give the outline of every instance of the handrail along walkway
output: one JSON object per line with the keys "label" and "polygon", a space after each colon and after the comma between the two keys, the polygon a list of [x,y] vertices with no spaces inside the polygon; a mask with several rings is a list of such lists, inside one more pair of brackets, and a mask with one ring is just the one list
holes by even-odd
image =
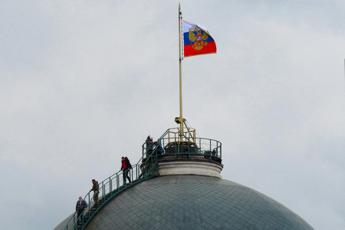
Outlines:
{"label": "handrail along walkway", "polygon": [[[92,195],[92,191],[90,191],[84,196],[84,200],[87,202],[87,207],[80,216],[78,219],[76,212],[71,216],[66,225],[64,229],[67,230],[75,230],[84,229],[87,225],[92,219],[109,201],[122,192],[135,185],[141,182],[151,178],[155,176],[158,168],[157,165],[157,150],[158,149],[154,148],[150,155],[146,156],[146,158],[141,157],[138,162],[134,166],[133,164],[129,174],[131,179],[131,183],[126,183],[123,180],[123,173],[121,170],[110,176],[101,182],[99,184],[99,200],[97,204],[91,199]],[[143,164],[143,158],[146,161]]]}
{"label": "handrail along walkway", "polygon": [[88,224],[99,211],[111,200],[119,194],[141,182],[152,178],[158,175],[158,161],[163,156],[172,156],[176,157],[185,156],[189,158],[192,156],[200,156],[208,160],[221,164],[222,152],[222,143],[216,140],[207,138],[195,138],[195,132],[189,137],[187,132],[185,138],[182,142],[178,137],[179,134],[177,128],[170,128],[163,133],[163,134],[149,149],[146,142],[142,146],[142,156],[137,163],[133,165],[129,175],[131,179],[131,183],[126,183],[123,180],[123,172],[120,170],[99,183],[99,200],[96,205],[92,199],[92,192],[90,191],[84,196],[84,200],[87,202],[87,206],[78,219],[76,212],[69,218],[65,226],[64,230],[74,230],[85,229]]}

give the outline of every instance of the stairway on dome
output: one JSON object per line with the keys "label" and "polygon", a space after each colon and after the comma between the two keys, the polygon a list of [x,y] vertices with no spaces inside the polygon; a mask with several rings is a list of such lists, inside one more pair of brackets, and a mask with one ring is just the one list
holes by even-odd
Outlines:
{"label": "stairway on dome", "polygon": [[146,140],[142,147],[142,156],[136,164],[132,165],[129,175],[131,179],[131,183],[126,183],[123,179],[123,174],[121,170],[100,182],[99,200],[97,204],[92,200],[92,191],[88,192],[83,198],[88,204],[82,215],[78,217],[76,213],[72,214],[67,220],[58,225],[55,229],[76,230],[85,229],[91,221],[110,201],[123,192],[142,182],[158,176],[181,175],[193,175],[210,176],[220,178],[220,173],[223,167],[222,162],[222,142],[208,138],[202,138],[196,137],[196,133],[195,129],[185,126],[185,131],[181,132],[180,128],[171,128],[166,130],[161,137],[154,142]]}

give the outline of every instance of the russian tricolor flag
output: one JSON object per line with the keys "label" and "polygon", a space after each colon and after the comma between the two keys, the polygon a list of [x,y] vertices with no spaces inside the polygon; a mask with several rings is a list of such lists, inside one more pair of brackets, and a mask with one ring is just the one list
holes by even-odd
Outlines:
{"label": "russian tricolor flag", "polygon": [[194,24],[187,22],[183,20],[182,22],[184,46],[184,55],[182,56],[187,57],[197,55],[212,53],[216,53],[216,45],[214,40],[207,31]]}

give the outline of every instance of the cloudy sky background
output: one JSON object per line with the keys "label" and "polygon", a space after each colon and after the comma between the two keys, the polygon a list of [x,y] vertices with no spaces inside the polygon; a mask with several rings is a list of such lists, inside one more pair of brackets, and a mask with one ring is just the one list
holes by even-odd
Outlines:
{"label": "cloudy sky background", "polygon": [[[51,229],[73,211],[77,197],[86,193],[90,186],[90,178],[103,179],[120,169],[120,156],[128,155],[134,162],[140,158],[141,145],[148,134],[158,138],[167,128],[175,126],[173,120],[178,114],[178,78],[177,1],[59,0],[0,0],[0,172],[1,176],[0,221],[3,229]],[[345,87],[344,74],[345,42],[345,4],[344,0],[312,1],[301,0],[291,1],[182,1],[183,16],[187,20],[205,26],[217,41],[218,54],[188,58],[183,62],[184,110],[190,125],[198,130],[198,136],[214,138],[223,142],[224,166],[222,177],[253,188],[280,202],[301,216],[316,229],[333,230],[345,230]]]}

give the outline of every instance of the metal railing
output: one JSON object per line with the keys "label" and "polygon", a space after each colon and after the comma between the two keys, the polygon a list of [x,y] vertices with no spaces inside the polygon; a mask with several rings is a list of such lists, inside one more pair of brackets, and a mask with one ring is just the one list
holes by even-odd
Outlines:
{"label": "metal railing", "polygon": [[184,136],[189,135],[188,138],[184,138],[183,141],[180,141],[178,129],[176,128],[171,128],[166,131],[157,141],[152,144],[144,143],[142,146],[142,156],[150,152],[152,148],[156,149],[158,156],[167,155],[189,155],[187,156],[198,155],[203,156],[206,158],[215,159],[219,162],[222,158],[222,143],[214,139],[206,138],[199,138],[195,136],[195,130],[193,129],[188,130]]}
{"label": "metal railing", "polygon": [[180,143],[176,142],[172,142],[167,138],[163,138],[161,142],[164,147],[164,151],[161,155],[179,155],[183,154],[192,155],[199,155],[216,157],[220,159],[222,158],[222,146],[221,142],[218,141],[213,139],[205,138],[195,138],[195,141],[191,143],[189,142]]}
{"label": "metal railing", "polygon": [[107,178],[99,183],[99,188],[98,201],[95,205],[93,198],[94,192],[90,191],[84,196],[87,206],[79,217],[78,217],[76,212],[70,217],[65,226],[64,230],[75,230],[84,229],[87,225],[102,207],[104,206],[112,199],[120,193],[129,188],[143,181],[151,178],[155,176],[158,169],[157,160],[157,152],[155,147],[149,156],[148,154],[145,158],[142,157],[137,163],[133,165],[128,174],[131,180],[131,183],[126,183],[123,173],[121,170]]}
{"label": "metal railing", "polygon": [[[187,130],[182,133],[182,141],[193,142],[195,142],[196,134],[196,130],[185,125],[186,129]],[[170,140],[176,142],[181,140],[179,139],[181,134],[179,131],[179,128],[170,128],[166,131],[166,135],[165,138],[167,138]]]}
{"label": "metal railing", "polygon": [[87,206],[79,217],[78,217],[76,212],[68,219],[64,229],[67,230],[75,230],[84,229],[96,214],[113,198],[125,190],[143,181],[151,178],[157,175],[158,167],[158,159],[163,155],[172,155],[176,156],[181,155],[199,155],[211,160],[221,163],[222,153],[222,143],[216,140],[205,138],[195,138],[195,129],[189,129],[185,139],[181,142],[179,138],[179,133],[177,128],[173,128],[165,131],[163,135],[155,142],[149,145],[145,142],[142,146],[142,156],[137,163],[133,165],[128,174],[132,182],[127,184],[124,178],[123,171],[119,171],[110,176],[99,183],[99,188],[98,201],[95,205],[93,198],[94,193],[90,191],[84,196]]}

